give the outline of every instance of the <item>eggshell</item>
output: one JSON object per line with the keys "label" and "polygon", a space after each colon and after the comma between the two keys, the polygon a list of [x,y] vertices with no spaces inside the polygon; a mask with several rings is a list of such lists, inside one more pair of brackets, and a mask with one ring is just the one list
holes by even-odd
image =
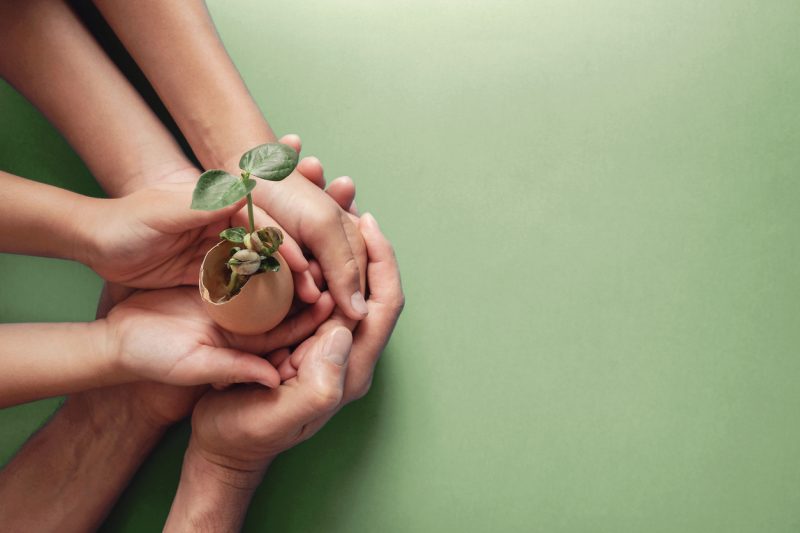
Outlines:
{"label": "eggshell", "polygon": [[251,276],[239,292],[227,301],[218,303],[226,294],[226,283],[229,271],[226,266],[231,249],[236,245],[228,241],[222,241],[211,249],[206,255],[201,267],[199,287],[204,306],[209,315],[219,326],[233,333],[251,335],[264,333],[279,324],[288,313],[292,302],[294,291],[292,274],[284,258],[277,252],[273,255],[280,263],[279,272],[265,272]]}

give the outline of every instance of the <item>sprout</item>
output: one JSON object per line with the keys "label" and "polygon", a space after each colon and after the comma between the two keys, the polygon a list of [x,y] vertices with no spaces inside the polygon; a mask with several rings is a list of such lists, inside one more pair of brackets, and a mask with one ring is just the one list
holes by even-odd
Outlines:
{"label": "sprout", "polygon": [[227,264],[231,271],[230,279],[227,285],[229,295],[233,295],[240,290],[249,275],[267,271],[278,271],[279,264],[272,256],[283,241],[283,235],[278,228],[263,228],[256,231],[254,220],[252,196],[251,192],[257,183],[251,176],[270,181],[281,181],[295,169],[298,161],[298,153],[289,146],[277,143],[268,143],[256,147],[243,154],[239,163],[241,171],[240,178],[221,170],[208,170],[201,175],[193,193],[191,209],[206,210],[217,210],[233,204],[245,197],[247,198],[249,230],[242,227],[229,228],[220,233],[220,237],[233,243],[244,244],[245,248],[235,252]]}

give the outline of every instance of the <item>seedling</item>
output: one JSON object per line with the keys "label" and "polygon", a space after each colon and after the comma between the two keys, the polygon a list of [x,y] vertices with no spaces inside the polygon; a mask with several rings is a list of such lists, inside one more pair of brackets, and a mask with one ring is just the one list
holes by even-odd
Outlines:
{"label": "seedling", "polygon": [[240,178],[221,170],[208,170],[201,175],[193,193],[191,208],[199,210],[217,210],[233,204],[246,197],[248,210],[249,229],[242,227],[227,228],[220,233],[220,238],[235,244],[226,265],[230,272],[226,287],[228,299],[236,295],[246,283],[249,277],[264,272],[277,272],[280,268],[280,263],[274,255],[283,241],[283,233],[277,228],[271,227],[256,229],[254,220],[252,192],[257,183],[252,177],[273,181],[281,181],[295,169],[298,161],[298,153],[289,146],[277,143],[268,143],[256,147],[243,154],[239,162],[241,173]]}

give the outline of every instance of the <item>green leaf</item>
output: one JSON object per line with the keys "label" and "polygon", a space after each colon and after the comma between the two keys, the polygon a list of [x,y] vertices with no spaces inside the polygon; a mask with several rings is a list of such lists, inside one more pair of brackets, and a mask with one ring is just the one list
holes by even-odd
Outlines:
{"label": "green leaf", "polygon": [[270,271],[275,272],[279,271],[280,267],[280,263],[276,258],[272,256],[267,256],[269,257],[262,258],[261,264],[259,270],[261,272]]}
{"label": "green leaf", "polygon": [[239,165],[242,170],[262,179],[273,181],[280,181],[289,175],[296,167],[298,160],[298,153],[289,146],[278,143],[268,143],[256,147],[248,151],[241,157]]}
{"label": "green leaf", "polygon": [[219,234],[220,238],[236,243],[242,243],[245,235],[247,234],[247,230],[243,227],[235,227],[226,229]]}
{"label": "green leaf", "polygon": [[243,182],[240,178],[221,170],[211,170],[203,173],[200,177],[193,193],[191,208],[199,210],[216,210],[233,204],[248,194],[256,185],[255,180],[247,180]]}
{"label": "green leaf", "polygon": [[265,247],[263,254],[266,256],[271,254],[278,250],[283,241],[283,235],[280,229],[273,227],[266,227],[258,230],[257,232],[260,239]]}

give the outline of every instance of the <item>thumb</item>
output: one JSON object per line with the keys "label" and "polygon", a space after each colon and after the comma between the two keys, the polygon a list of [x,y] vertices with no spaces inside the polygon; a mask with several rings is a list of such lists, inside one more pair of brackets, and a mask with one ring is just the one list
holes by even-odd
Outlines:
{"label": "thumb", "polygon": [[234,214],[243,208],[246,203],[246,198],[242,198],[235,203],[217,210],[211,211],[198,210],[190,208],[191,194],[188,198],[189,203],[182,202],[176,206],[172,219],[175,231],[185,231],[209,225],[216,222],[230,219]]}
{"label": "thumb", "polygon": [[246,198],[242,198],[233,204],[214,211],[195,210],[190,207],[194,188],[194,183],[182,183],[178,184],[170,184],[169,189],[161,189],[144,198],[147,203],[146,213],[151,222],[163,231],[174,232],[186,231],[208,225],[212,223],[228,219],[243,207],[246,202]]}
{"label": "thumb", "polygon": [[212,383],[249,383],[256,382],[272,388],[277,387],[280,383],[280,377],[277,370],[267,361],[255,355],[235,349],[213,347],[204,345],[196,349],[190,357],[184,359],[176,365],[172,372],[183,385],[207,384]]}
{"label": "thumb", "polygon": [[352,343],[352,334],[347,328],[339,327],[330,331],[317,340],[305,356],[299,369],[296,381],[291,389],[291,400],[286,402],[286,418],[297,424],[305,424],[337,409],[342,399],[348,361]]}

